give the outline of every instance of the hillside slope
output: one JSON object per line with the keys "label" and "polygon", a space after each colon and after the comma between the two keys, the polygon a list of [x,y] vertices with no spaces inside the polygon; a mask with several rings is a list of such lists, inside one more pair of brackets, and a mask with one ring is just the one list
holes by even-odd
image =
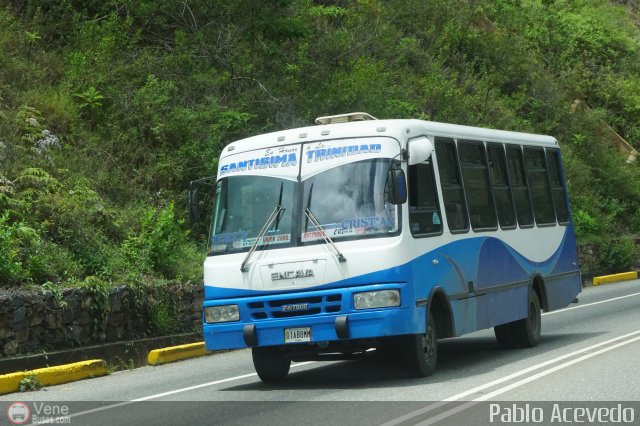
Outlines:
{"label": "hillside slope", "polygon": [[[638,6],[635,1],[576,0],[431,0],[276,0],[195,0],[158,2],[151,0],[9,0],[0,11],[0,284],[6,286],[33,285],[54,289],[61,286],[157,283],[199,279],[207,224],[187,225],[183,220],[185,191],[190,180],[213,174],[218,152],[231,140],[267,131],[310,124],[316,116],[362,110],[380,118],[418,117],[432,120],[556,135],[563,147],[575,224],[580,242],[591,242],[602,249],[585,269],[615,270],[629,266],[638,256],[628,236],[640,234],[640,174],[638,165],[627,165],[601,135],[601,119],[638,149],[640,145],[640,42]],[[570,106],[578,98],[593,108],[588,114],[571,114]]]}

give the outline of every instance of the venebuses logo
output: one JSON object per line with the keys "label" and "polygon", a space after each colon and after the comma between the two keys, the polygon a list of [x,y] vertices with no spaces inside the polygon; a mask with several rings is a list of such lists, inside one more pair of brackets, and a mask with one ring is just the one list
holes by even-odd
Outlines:
{"label": "venebuses logo", "polygon": [[21,402],[15,402],[10,404],[7,410],[7,415],[10,422],[14,424],[21,425],[28,423],[30,416],[30,410],[29,406],[25,403]]}

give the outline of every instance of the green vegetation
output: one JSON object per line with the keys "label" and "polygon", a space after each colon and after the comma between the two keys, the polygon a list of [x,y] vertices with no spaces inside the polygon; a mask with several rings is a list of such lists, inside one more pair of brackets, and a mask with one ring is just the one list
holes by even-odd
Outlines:
{"label": "green vegetation", "polygon": [[[629,267],[639,257],[628,237],[640,233],[640,165],[629,165],[604,141],[597,119],[605,121],[634,146],[640,149],[640,40],[637,1],[579,0],[351,0],[198,0],[176,1],[128,0],[8,0],[0,10],[0,285],[68,286],[85,284],[97,292],[109,285],[192,280],[200,278],[207,224],[185,224],[185,191],[190,180],[214,174],[217,154],[227,142],[258,133],[309,124],[316,116],[364,110],[380,118],[419,117],[433,120],[555,135],[562,143],[578,239],[604,248],[587,268],[605,270]],[[569,107],[578,98],[594,108],[592,113],[572,114]],[[160,307],[153,313],[158,330],[173,327]]]}
{"label": "green vegetation", "polygon": [[27,392],[40,390],[43,386],[36,375],[28,375],[22,379],[19,383],[18,391],[22,392]]}

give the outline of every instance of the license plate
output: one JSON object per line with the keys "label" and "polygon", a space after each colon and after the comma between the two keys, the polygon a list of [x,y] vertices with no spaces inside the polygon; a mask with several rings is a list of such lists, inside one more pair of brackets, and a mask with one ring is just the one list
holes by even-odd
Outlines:
{"label": "license plate", "polygon": [[285,333],[284,337],[285,343],[311,342],[311,327],[302,327],[300,328],[290,328],[284,329],[284,333]]}

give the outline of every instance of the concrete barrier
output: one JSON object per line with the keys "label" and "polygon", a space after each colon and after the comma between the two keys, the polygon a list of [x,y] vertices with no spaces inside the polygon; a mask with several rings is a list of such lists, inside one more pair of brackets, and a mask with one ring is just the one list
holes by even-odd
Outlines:
{"label": "concrete barrier", "polygon": [[0,375],[0,394],[4,394],[18,391],[22,380],[33,375],[41,385],[45,386],[61,384],[93,377],[102,376],[107,375],[107,369],[105,361],[101,359],[96,359],[57,366],[41,368],[29,371],[18,372]]}
{"label": "concrete barrier", "polygon": [[638,273],[635,271],[631,272],[620,273],[611,275],[594,277],[593,282],[593,286],[609,283],[628,280],[633,280],[638,278]]}
{"label": "concrete barrier", "polygon": [[[84,361],[68,364],[0,375],[0,395],[19,391],[21,382],[26,378],[35,377],[38,383],[44,386],[61,384],[93,377],[103,376],[108,374],[106,363],[103,359],[93,359],[95,360]],[[149,365],[156,365],[168,363],[184,359],[202,356],[213,353],[205,349],[204,342],[200,342],[157,349],[150,351],[147,360]]]}
{"label": "concrete barrier", "polygon": [[209,354],[210,352],[205,349],[204,341],[203,342],[195,343],[176,346],[152,350],[148,356],[148,365],[157,365],[176,361],[189,358],[197,357]]}

